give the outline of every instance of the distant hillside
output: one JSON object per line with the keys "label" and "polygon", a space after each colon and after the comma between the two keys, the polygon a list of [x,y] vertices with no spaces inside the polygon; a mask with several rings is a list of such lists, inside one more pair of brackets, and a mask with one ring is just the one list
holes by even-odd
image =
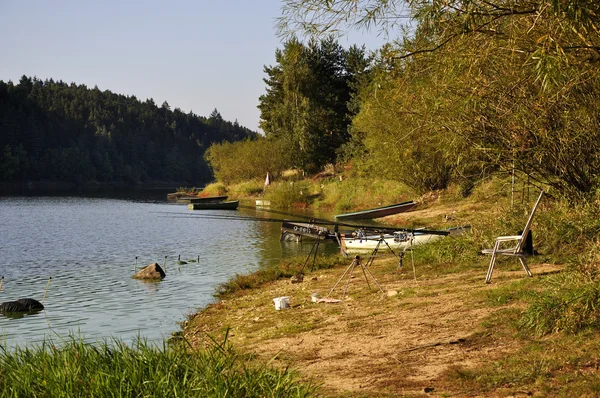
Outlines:
{"label": "distant hillside", "polygon": [[208,118],[170,108],[167,102],[158,107],[152,99],[141,102],[134,96],[126,96],[81,85],[30,78],[23,75],[18,84],[0,82],[0,182],[57,181],[83,184],[92,182],[115,183],[173,182],[200,184],[212,178],[211,170],[204,159],[204,152],[213,142],[236,141],[255,137],[256,133],[238,124],[223,120],[216,108]]}

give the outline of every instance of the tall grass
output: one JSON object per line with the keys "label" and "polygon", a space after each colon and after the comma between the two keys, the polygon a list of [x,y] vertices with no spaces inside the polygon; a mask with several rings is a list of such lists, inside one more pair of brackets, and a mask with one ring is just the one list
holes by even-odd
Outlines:
{"label": "tall grass", "polygon": [[319,206],[328,207],[337,212],[346,212],[361,209],[377,207],[414,199],[417,195],[405,185],[396,181],[373,178],[369,179],[357,178],[352,178],[341,181],[334,179],[323,183],[323,189],[324,196],[319,202]]}
{"label": "tall grass", "polygon": [[573,271],[556,276],[548,281],[544,290],[538,293],[519,321],[519,326],[523,329],[529,330],[540,336],[555,332],[575,333],[588,328],[600,329],[600,280],[586,278],[581,272]]}
{"label": "tall grass", "polygon": [[[415,261],[420,269],[434,271],[438,274],[443,274],[459,272],[479,266],[481,259],[478,255],[476,240],[476,236],[472,231],[468,230],[462,234],[457,236],[449,236],[439,240],[421,246],[417,246],[413,249]],[[409,254],[405,254],[405,265],[408,258]]]}
{"label": "tall grass", "polygon": [[274,183],[268,187],[265,193],[265,199],[269,200],[272,205],[280,208],[305,207],[314,199],[314,195],[318,193],[315,186],[308,181],[302,180],[304,181],[282,181]]}
{"label": "tall grass", "polygon": [[227,194],[227,188],[223,183],[217,182],[216,183],[212,183],[206,186],[201,193],[203,197],[204,196],[219,196]]}
{"label": "tall grass", "polygon": [[47,341],[33,348],[2,349],[0,353],[0,396],[7,397],[211,397],[308,397],[314,395],[316,387],[310,383],[300,383],[294,373],[287,370],[279,370],[246,362],[224,341],[213,345],[203,350],[191,350],[185,343],[159,348],[140,341],[133,347],[129,347],[122,342],[104,343],[100,345],[91,345],[73,337],[58,348]]}
{"label": "tall grass", "polygon": [[264,187],[264,180],[250,180],[235,184],[228,185],[228,190],[231,195],[238,198],[250,197],[254,197],[259,196],[263,193]]}

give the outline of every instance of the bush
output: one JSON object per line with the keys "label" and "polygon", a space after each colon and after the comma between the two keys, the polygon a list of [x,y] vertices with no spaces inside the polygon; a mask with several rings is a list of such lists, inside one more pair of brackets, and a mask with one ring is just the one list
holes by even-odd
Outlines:
{"label": "bush", "polygon": [[259,138],[260,139],[243,141],[233,143],[225,142],[218,144],[213,144],[207,151],[205,157],[210,164],[217,179],[227,184],[260,178],[264,179],[268,172],[272,177],[278,178],[284,170],[288,169],[291,165],[291,154],[282,141],[273,139]]}
{"label": "bush", "polygon": [[209,196],[221,196],[227,194],[227,189],[224,184],[220,183],[214,183],[206,186],[199,195],[204,197]]}

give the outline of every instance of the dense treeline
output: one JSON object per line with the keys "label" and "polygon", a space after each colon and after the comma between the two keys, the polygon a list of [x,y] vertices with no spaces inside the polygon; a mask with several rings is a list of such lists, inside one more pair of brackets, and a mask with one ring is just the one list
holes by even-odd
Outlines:
{"label": "dense treeline", "polygon": [[166,101],[159,107],[150,99],[143,102],[132,96],[126,96],[85,86],[23,76],[17,84],[0,81],[0,181],[57,181],[75,183],[99,182],[104,183],[121,182],[131,184],[146,182],[182,182],[197,184],[211,180],[212,173],[204,158],[204,153],[211,143],[255,138],[256,133],[238,124],[225,121],[216,109],[207,118],[184,112],[177,108],[172,111]]}

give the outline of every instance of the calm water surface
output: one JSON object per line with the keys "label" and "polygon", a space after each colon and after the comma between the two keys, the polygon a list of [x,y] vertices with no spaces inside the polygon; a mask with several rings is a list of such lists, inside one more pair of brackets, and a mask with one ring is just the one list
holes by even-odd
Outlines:
{"label": "calm water surface", "polygon": [[[261,264],[276,261],[282,256],[305,255],[310,251],[311,243],[279,242],[279,223],[193,218],[200,214],[218,214],[275,217],[271,214],[247,209],[232,211],[189,211],[185,205],[166,203],[166,193],[157,198],[146,197],[131,199],[100,197],[0,197],[0,276],[4,277],[0,302],[29,297],[42,301],[45,293],[45,311],[19,318],[10,318],[0,315],[0,332],[5,345],[21,345],[38,342],[49,336],[55,341],[73,334],[90,341],[114,338],[132,342],[137,336],[157,343],[179,329],[178,325],[186,316],[214,300],[215,287],[237,273],[251,272]],[[131,279],[137,257],[138,268],[153,262],[166,263],[167,278],[159,282],[147,282]],[[178,255],[189,264],[177,265]],[[335,251],[333,244],[324,250]]]}

